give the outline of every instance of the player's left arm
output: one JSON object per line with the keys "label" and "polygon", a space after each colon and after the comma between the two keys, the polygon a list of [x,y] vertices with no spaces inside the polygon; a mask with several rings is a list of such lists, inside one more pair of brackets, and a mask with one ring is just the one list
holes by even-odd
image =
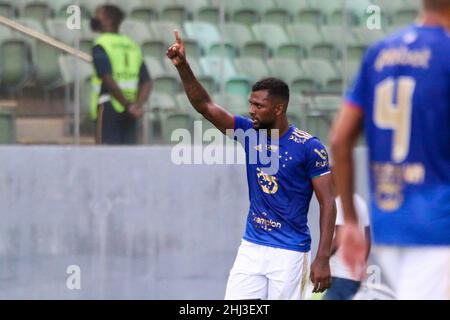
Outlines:
{"label": "player's left arm", "polygon": [[311,266],[311,280],[314,285],[313,292],[322,292],[331,286],[331,276],[329,260],[330,258],[336,218],[336,213],[335,198],[332,185],[332,179],[331,174],[325,174],[312,179],[313,188],[320,206],[320,236],[318,250],[314,261]]}

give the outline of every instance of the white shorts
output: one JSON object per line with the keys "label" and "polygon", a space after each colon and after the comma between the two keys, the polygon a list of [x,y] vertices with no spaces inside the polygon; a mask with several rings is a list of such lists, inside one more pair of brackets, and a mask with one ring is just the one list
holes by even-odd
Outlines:
{"label": "white shorts", "polygon": [[375,248],[376,259],[380,264],[381,270],[394,291],[397,299],[402,300],[450,300],[450,247],[398,247],[380,246]]}
{"label": "white shorts", "polygon": [[276,299],[291,300],[302,300],[309,274],[309,268],[310,252],[306,253],[276,248],[255,244],[242,240],[233,266],[230,272],[225,295],[225,300],[240,300],[261,299],[278,300]]}

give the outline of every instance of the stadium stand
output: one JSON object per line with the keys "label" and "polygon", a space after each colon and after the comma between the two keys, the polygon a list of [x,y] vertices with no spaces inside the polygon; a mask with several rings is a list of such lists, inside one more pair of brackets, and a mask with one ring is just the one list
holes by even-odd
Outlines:
{"label": "stadium stand", "polygon": [[[355,74],[361,58],[368,46],[389,32],[397,30],[415,19],[420,8],[420,1],[398,0],[348,0],[345,12],[342,1],[286,0],[228,0],[223,2],[225,14],[224,25],[220,24],[220,0],[129,0],[125,1],[113,0],[107,2],[119,5],[128,14],[120,30],[141,45],[154,85],[147,119],[159,130],[151,132],[156,136],[150,140],[166,143],[170,140],[170,131],[178,126],[192,130],[192,120],[197,116],[184,107],[180,108],[183,92],[176,71],[164,57],[167,46],[173,42],[173,30],[178,29],[184,37],[192,66],[200,80],[214,97],[221,97],[233,112],[244,114],[247,107],[246,97],[254,81],[269,75],[285,79],[290,85],[293,96],[309,105],[303,113],[290,111],[289,117],[299,124],[302,117],[308,120],[308,129],[314,133],[316,129],[320,132],[338,108],[343,88]],[[49,93],[59,92],[60,98],[63,86],[73,84],[73,79],[68,80],[61,51],[0,24],[0,72],[1,95],[3,99],[17,97],[24,89],[44,93],[46,100]],[[89,18],[94,15],[95,8],[105,2],[98,0],[80,0],[82,30],[71,30],[64,26],[71,0],[0,0],[0,15],[11,18],[24,25],[74,46],[78,39],[81,50],[89,53],[96,35],[89,28]],[[382,16],[382,29],[371,30],[366,27],[367,9],[370,5],[380,5]],[[83,114],[87,114],[90,89],[86,79],[82,78],[81,93]],[[343,36],[336,30],[346,23],[349,31]],[[32,103],[34,109],[22,112],[34,113],[42,104]],[[64,113],[64,98],[58,105],[57,109]],[[166,108],[169,104],[178,108]],[[157,109],[165,110],[162,114]]]}

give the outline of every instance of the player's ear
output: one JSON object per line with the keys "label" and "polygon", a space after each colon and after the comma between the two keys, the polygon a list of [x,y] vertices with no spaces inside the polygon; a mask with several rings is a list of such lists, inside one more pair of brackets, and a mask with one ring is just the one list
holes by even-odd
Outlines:
{"label": "player's ear", "polygon": [[276,115],[282,115],[284,112],[284,108],[285,110],[284,104],[280,103],[277,103],[275,106],[275,111]]}

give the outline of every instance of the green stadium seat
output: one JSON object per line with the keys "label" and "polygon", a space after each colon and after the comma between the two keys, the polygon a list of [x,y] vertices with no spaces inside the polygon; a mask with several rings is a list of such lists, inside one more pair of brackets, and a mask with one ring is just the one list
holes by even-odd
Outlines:
{"label": "green stadium seat", "polygon": [[148,26],[144,21],[131,19],[125,19],[121,25],[120,29],[120,33],[122,33],[128,36],[138,43],[139,44],[141,44],[146,41],[152,39],[152,35]]}
{"label": "green stadium seat", "polygon": [[383,31],[375,29],[371,30],[364,26],[360,27],[352,28],[352,32],[358,44],[361,44],[365,46],[369,46],[385,37],[385,33]]}
{"label": "green stadium seat", "polygon": [[222,43],[216,43],[211,46],[209,50],[208,55],[213,56],[225,56],[226,58],[233,59],[238,55],[238,51],[239,51],[233,44],[229,43],[220,44]]}
{"label": "green stadium seat", "polygon": [[147,6],[140,6],[132,9],[129,13],[129,18],[137,20],[145,21],[146,22],[150,21],[154,21],[158,19],[158,13],[155,8]]}
{"label": "green stadium seat", "polygon": [[307,57],[307,50],[298,43],[293,42],[291,43],[280,45],[277,49],[277,50],[273,55],[273,57],[280,58],[286,58],[295,60],[299,60]]}
{"label": "green stadium seat", "polygon": [[291,93],[288,107],[287,112],[287,116],[290,123],[294,124],[297,128],[302,129],[302,118],[307,116],[307,111],[310,103],[310,99],[306,98],[302,95],[297,93]]}
{"label": "green stadium seat", "polygon": [[46,20],[52,18],[54,15],[54,11],[50,5],[46,2],[44,2],[37,0],[27,0],[23,5],[22,9],[20,11],[20,17],[26,18],[30,18],[38,21],[43,24]]}
{"label": "green stadium seat", "polygon": [[302,23],[293,23],[295,24],[290,24],[286,26],[287,33],[291,42],[297,42],[309,51],[315,44],[322,43],[324,40],[319,30],[315,25]]}
{"label": "green stadium seat", "polygon": [[20,38],[16,37],[12,37],[10,38],[2,39],[0,43],[0,86],[11,92],[13,92],[21,89],[30,76],[31,66],[29,62],[30,48],[28,43]]}
{"label": "green stadium seat", "polygon": [[329,61],[323,59],[309,58],[310,59],[305,59],[300,62],[300,65],[307,75],[313,76],[320,85],[321,90],[323,91],[327,90],[328,87],[332,81],[336,81],[340,77]]}
{"label": "green stadium seat", "polygon": [[241,77],[237,78],[230,79],[226,82],[225,87],[225,93],[229,94],[238,95],[245,97],[247,97],[251,89],[252,84],[251,86],[250,80],[246,77]]}
{"label": "green stadium seat", "polygon": [[67,87],[74,84],[79,78],[80,88],[80,103],[82,110],[89,110],[90,102],[91,91],[91,87],[90,79],[94,72],[92,65],[73,56],[60,54],[58,58],[58,65],[60,70],[62,83],[61,84]]}
{"label": "green stadium seat", "polygon": [[269,76],[270,72],[266,64],[263,59],[256,58],[250,57],[241,57],[243,58],[238,58],[234,60],[235,65],[237,71],[239,75],[246,76],[251,82],[255,82],[260,80]]}
{"label": "green stadium seat", "polygon": [[197,9],[195,13],[196,20],[198,21],[210,23],[214,25],[219,26],[220,22],[220,11],[219,7],[215,6],[205,6]]}
{"label": "green stadium seat", "polygon": [[13,112],[9,110],[1,109],[0,110],[0,144],[12,144],[16,143],[16,133],[15,118]]}
{"label": "green stadium seat", "polygon": [[331,113],[335,112],[339,109],[343,102],[343,100],[341,96],[333,95],[318,95],[314,97],[314,101],[313,108],[317,110],[327,112],[331,112]]}
{"label": "green stadium seat", "polygon": [[[256,23],[261,21],[264,13],[268,10],[276,7],[274,2],[271,0],[248,0],[246,1],[234,1],[238,4],[234,4],[230,0],[231,6],[231,21],[236,22],[243,23],[249,26]],[[229,1],[225,2],[228,6]]]}
{"label": "green stadium seat", "polygon": [[325,22],[325,16],[323,10],[319,7],[315,6],[314,3],[307,0],[276,0],[277,4],[277,7],[293,14],[294,20],[295,22],[307,24],[311,24],[319,26]]}
{"label": "green stadium seat", "polygon": [[220,35],[215,25],[209,23],[203,22],[197,22],[193,21],[191,22],[186,22],[184,25],[184,29],[186,34],[188,38],[195,39],[203,48],[204,52],[208,52],[210,48],[213,44],[220,43],[221,39]]}
{"label": "green stadium seat", "polygon": [[329,114],[323,114],[316,112],[310,112],[307,117],[307,126],[306,131],[312,135],[318,138],[324,145],[328,145],[328,138],[330,130],[331,130],[332,118]]}
{"label": "green stadium seat", "polygon": [[356,13],[349,8],[344,12],[342,8],[340,8],[328,14],[327,19],[327,24],[337,26],[344,25],[345,21],[347,26],[357,26],[359,23],[359,19]]}
{"label": "green stadium seat", "polygon": [[[279,47],[286,44],[291,43],[289,37],[281,26],[277,24],[267,23],[257,23],[252,26],[252,30],[254,34],[256,39],[260,41],[265,41],[272,51],[272,52],[276,52]],[[266,35],[270,35],[269,37]]]}
{"label": "green stadium seat", "polygon": [[269,73],[273,76],[281,79],[289,83],[300,77],[303,73],[297,61],[291,59],[283,58],[273,58],[266,61],[269,68]]}
{"label": "green stadium seat", "polygon": [[149,105],[150,109],[155,111],[162,112],[167,112],[176,111],[178,108],[176,103],[173,97],[169,94],[161,92],[155,90],[150,94]]}
{"label": "green stadium seat", "polygon": [[66,23],[66,19],[59,18],[57,19],[50,19],[45,22],[49,35],[63,42],[73,46],[77,38],[81,38],[81,30],[75,29],[71,29],[67,28]]}
{"label": "green stadium seat", "polygon": [[144,56],[151,56],[156,58],[160,60],[167,59],[166,57],[167,45],[160,40],[150,39],[146,39],[139,45],[141,45],[141,49]]}
{"label": "green stadium seat", "polygon": [[[194,117],[189,113],[185,113],[177,110],[162,114],[161,118],[162,136],[162,142],[166,144],[177,144],[181,141],[176,140],[172,141],[172,135],[177,129],[185,130],[189,131],[192,135],[193,131],[193,127]],[[174,136],[174,140],[178,138]]]}
{"label": "green stadium seat", "polygon": [[270,8],[266,10],[263,14],[263,19],[262,19],[264,23],[273,23],[277,24],[284,25],[291,23],[293,19],[291,12],[286,9],[282,8],[274,7],[276,8]]}
{"label": "green stadium seat", "polygon": [[13,31],[8,27],[4,25],[0,24],[0,41],[4,39],[7,39],[13,37],[14,35]]}
{"label": "green stadium seat", "polygon": [[381,13],[384,14],[393,15],[398,9],[402,8],[404,4],[404,0],[372,0],[372,4],[379,6],[381,9]]}
{"label": "green stadium seat", "polygon": [[415,8],[412,8],[408,5],[403,8],[397,10],[393,16],[392,18],[394,23],[398,25],[408,25],[416,21],[419,15],[419,10]]}
{"label": "green stadium seat", "polygon": [[194,39],[187,38],[185,33],[181,26],[173,22],[167,21],[154,21],[149,23],[150,31],[153,36],[154,40],[158,40],[163,42],[166,46],[166,48],[171,45],[175,42],[174,34],[174,30],[178,30],[185,44],[186,51],[189,57],[199,58],[202,54],[202,50],[196,40]]}
{"label": "green stadium seat", "polygon": [[10,18],[14,18],[16,16],[17,10],[16,6],[11,2],[9,1],[0,1],[0,15],[3,16]]}
{"label": "green stadium seat", "polygon": [[296,41],[306,48],[308,56],[326,59],[331,61],[335,59],[339,56],[340,52],[336,46],[331,42],[325,40],[322,34],[316,26],[309,24],[297,24],[291,24],[286,27],[291,40],[292,41]]}
{"label": "green stadium seat", "polygon": [[[67,12],[68,8],[73,5],[75,5],[75,2],[70,0],[52,0],[52,1],[48,3],[50,4],[55,13],[55,17],[58,18],[66,18],[74,12],[71,11]],[[82,19],[88,19],[92,16],[93,16],[95,12],[93,10],[92,13],[90,8],[84,4],[80,2],[78,5]]]}
{"label": "green stadium seat", "polygon": [[359,70],[361,63],[360,61],[339,61],[336,65],[338,68],[342,77],[345,78],[347,83],[351,83],[353,81],[357,74]]}
{"label": "green stadium seat", "polygon": [[364,55],[368,48],[368,46],[363,44],[355,44],[351,45],[348,45],[347,48],[347,59],[350,61],[361,61]]}
{"label": "green stadium seat", "polygon": [[146,120],[149,125],[149,140],[153,143],[163,143],[164,126],[163,122],[167,114],[171,112],[175,112],[177,108],[176,102],[174,100],[171,95],[164,93],[160,93],[156,91],[153,91],[150,96],[150,98],[146,106]]}
{"label": "green stadium seat", "polygon": [[[192,70],[196,76],[198,80],[203,86],[206,90],[208,92],[212,93],[216,91],[216,84],[214,78],[205,74],[205,73],[200,65],[199,61],[195,58],[189,58],[189,64]],[[176,78],[180,78],[178,72],[170,60],[166,58],[163,62],[165,66],[166,72],[170,75]]]}
{"label": "green stadium seat", "polygon": [[180,25],[183,25],[189,18],[189,12],[188,7],[187,9],[188,4],[174,3],[166,3],[162,3],[163,6],[160,12],[159,18],[163,21],[171,21]]}
{"label": "green stadium seat", "polygon": [[147,67],[152,78],[153,84],[153,91],[160,93],[164,93],[166,94],[173,95],[178,92],[180,87],[179,82],[179,78],[169,74],[164,65],[160,60],[154,57],[149,56],[145,56],[144,61]]}
{"label": "green stadium seat", "polygon": [[313,24],[314,25],[319,26],[323,24],[325,20],[325,17],[324,12],[317,8],[304,8],[306,9],[302,9],[294,18],[295,23],[296,22]]}
{"label": "green stadium seat", "polygon": [[223,37],[225,41],[233,44],[239,48],[240,54],[241,56],[258,57],[262,58],[269,56],[269,49],[264,41],[256,40],[253,35],[249,27],[244,24],[240,23],[226,23],[223,27]]}
{"label": "green stadium seat", "polygon": [[327,26],[325,25],[319,28],[324,40],[328,43],[332,43],[339,52],[343,51],[345,48],[345,46],[351,45],[355,45],[358,43],[353,34],[343,30],[343,29],[336,26]]}
{"label": "green stadium seat", "polygon": [[216,103],[231,113],[241,115],[248,116],[248,97],[241,95],[231,94],[225,93],[223,94],[215,94],[213,97],[214,102]]}
{"label": "green stadium seat", "polygon": [[237,77],[237,72],[231,60],[229,59],[223,59],[219,57],[211,56],[207,56],[200,58],[199,62],[201,67],[206,75],[213,77],[216,83],[220,83],[222,79],[221,74],[221,70],[223,70],[223,80],[226,82],[231,79]]}

